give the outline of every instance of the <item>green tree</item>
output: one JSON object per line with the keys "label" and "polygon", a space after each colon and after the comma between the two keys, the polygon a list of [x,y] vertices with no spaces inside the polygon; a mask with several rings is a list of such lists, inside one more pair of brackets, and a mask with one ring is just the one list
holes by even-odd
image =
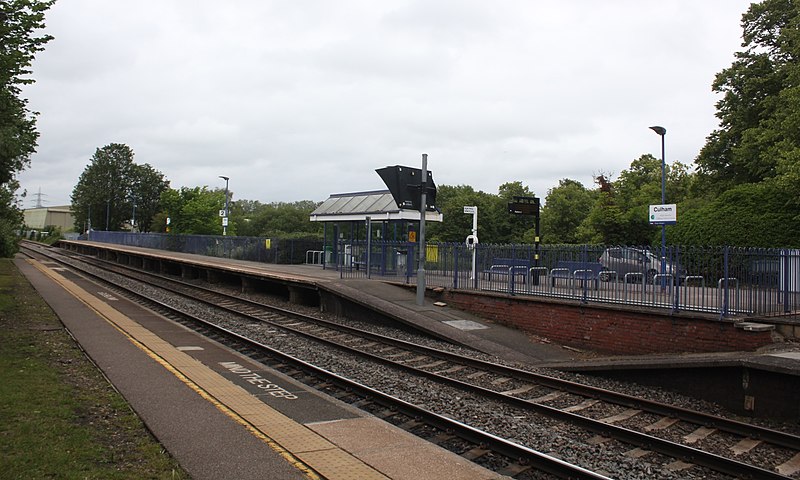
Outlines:
{"label": "green tree", "polygon": [[459,243],[464,242],[466,238],[472,232],[472,215],[463,213],[463,206],[478,206],[479,240],[483,232],[487,231],[487,242],[490,236],[488,224],[492,222],[486,217],[486,209],[489,204],[489,197],[486,193],[474,190],[471,186],[461,185],[457,186],[439,185],[437,189],[437,200],[438,206],[443,215],[445,221],[426,223],[426,235],[428,240],[435,242],[448,242]]}
{"label": "green tree", "polygon": [[576,237],[580,243],[608,244],[628,244],[629,240],[626,233],[624,213],[620,207],[614,185],[602,174],[597,176],[595,180],[599,187],[596,200],[589,213],[577,229]]}
{"label": "green tree", "polygon": [[516,197],[533,197],[534,193],[519,181],[503,183],[498,189],[498,195],[487,213],[497,223],[496,230],[493,240],[499,243],[518,243],[531,242],[534,236],[535,226],[533,217],[526,215],[518,215],[509,212],[508,205]]}
{"label": "green tree", "polygon": [[17,205],[17,201],[15,193],[19,187],[18,181],[14,178],[0,185],[0,256],[5,257],[11,257],[18,251],[17,240],[17,236],[24,222],[24,216],[21,209]]}
{"label": "green tree", "polygon": [[240,226],[238,233],[242,235],[290,238],[305,237],[316,237],[321,235],[322,225],[309,220],[311,212],[318,206],[317,202],[307,201],[299,201],[290,203],[280,202],[264,205],[257,202],[243,202],[243,207],[232,210],[232,216],[236,217]]}
{"label": "green tree", "polygon": [[724,192],[709,203],[680,214],[677,226],[667,228],[667,237],[670,244],[697,245],[724,245],[754,247],[800,248],[800,218],[794,209],[786,208],[788,199],[797,195],[798,184],[791,185],[776,178],[757,183],[738,185]]}
{"label": "green tree", "polygon": [[46,43],[53,38],[49,35],[33,35],[43,29],[45,12],[52,6],[53,1],[18,0],[5,0],[0,3],[0,256],[11,256],[17,249],[15,232],[23,223],[22,213],[18,206],[15,192],[20,188],[15,176],[30,164],[30,157],[35,151],[39,134],[36,128],[35,114],[27,108],[27,100],[21,97],[21,86],[34,83],[30,68],[36,53],[43,50]]}
{"label": "green tree", "polygon": [[[661,203],[661,160],[646,154],[632,161],[629,167],[621,172],[616,180],[611,181],[602,174],[596,178],[599,188],[597,192],[592,192],[593,203],[585,217],[574,231],[574,241],[581,242],[609,244],[648,245],[660,241],[660,229],[650,225],[648,219],[649,205]],[[687,166],[679,162],[675,162],[670,165],[665,165],[666,181],[666,202],[679,204],[679,212],[687,201],[694,179]]]}
{"label": "green tree", "polygon": [[692,190],[694,197],[686,200],[686,208],[679,207],[679,223],[667,232],[677,241],[683,242],[757,246],[797,246],[795,226],[800,220],[800,197],[796,194],[800,186],[800,3],[792,0],[766,0],[751,5],[742,18],[744,51],[736,53],[736,59],[731,66],[717,75],[712,89],[724,95],[717,105],[717,116],[720,120],[720,128],[712,132],[696,160],[698,174]]}
{"label": "green tree", "polygon": [[137,230],[143,232],[150,232],[154,226],[153,218],[161,210],[160,201],[161,193],[169,188],[169,181],[165,179],[164,175],[148,164],[134,164],[131,169],[130,182],[130,194],[127,199],[131,210],[131,216],[135,215]]}
{"label": "green tree", "polygon": [[260,227],[257,219],[266,206],[260,202],[256,200],[241,199],[229,206],[231,219],[237,224],[237,234],[243,236],[261,236]]}
{"label": "green tree", "polygon": [[541,239],[543,243],[555,244],[562,243],[570,244],[578,242],[578,228],[588,216],[597,198],[597,193],[587,189],[580,182],[569,179],[561,179],[557,187],[551,188],[548,192],[545,203],[541,212]]}
{"label": "green tree", "polygon": [[717,116],[720,120],[720,128],[712,132],[696,160],[701,175],[699,185],[701,191],[716,194],[741,183],[756,183],[779,174],[779,166],[791,151],[797,149],[800,136],[797,119],[799,67],[798,16],[800,6],[794,0],[767,0],[752,4],[742,18],[744,52],[736,52],[736,59],[731,66],[718,74],[711,88],[724,96],[717,104]]}
{"label": "green tree", "polygon": [[54,1],[8,0],[0,3],[0,183],[4,184],[9,182],[15,174],[29,165],[31,156],[35,151],[38,134],[36,130],[35,114],[27,109],[27,100],[20,97],[21,91],[20,86],[33,83],[30,67],[36,53],[43,50],[46,43],[52,39],[50,35],[35,36],[34,32],[44,29],[44,15]]}
{"label": "green tree", "polygon": [[155,170],[148,164],[138,165],[133,162],[134,153],[127,145],[114,143],[97,149],[73,190],[71,198],[76,230],[81,230],[90,225],[94,229],[119,230],[132,219],[134,202],[137,206],[137,220],[142,231],[149,231],[152,217],[158,211],[161,192],[167,189],[169,184],[161,173]]}
{"label": "green tree", "polygon": [[498,194],[490,194],[480,191],[475,191],[470,185],[452,186],[443,185],[437,186],[437,205],[444,217],[444,222],[427,224],[426,238],[431,241],[451,242],[462,243],[472,231],[472,216],[463,213],[463,206],[478,206],[478,236],[481,243],[522,243],[527,235],[532,239],[533,221],[530,217],[513,215],[508,210],[508,203],[512,201],[514,196],[532,196],[531,191],[519,181],[504,183],[498,189]]}
{"label": "green tree", "polygon": [[[621,232],[626,240],[622,243],[634,245],[646,245],[652,243],[659,228],[650,225],[648,220],[649,204],[661,204],[661,161],[648,153],[631,162],[629,168],[622,171],[614,184],[614,190],[616,194],[616,205],[620,208]],[[675,203],[673,198],[668,203]]]}
{"label": "green tree", "polygon": [[[225,200],[225,189],[208,190],[206,186],[193,188],[182,187],[178,190],[168,189],[162,192],[161,199],[162,214],[156,217],[154,223],[160,231],[167,231],[166,217],[170,219],[169,228],[170,233],[179,234],[222,235],[222,225],[219,211],[224,208]],[[236,222],[231,221],[228,226],[228,234],[236,235]],[[233,193],[229,192],[229,203]]]}

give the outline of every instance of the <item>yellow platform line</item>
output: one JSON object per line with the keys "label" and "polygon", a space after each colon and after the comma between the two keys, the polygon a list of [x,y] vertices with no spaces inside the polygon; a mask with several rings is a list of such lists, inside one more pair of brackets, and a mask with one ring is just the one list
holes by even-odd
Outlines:
{"label": "yellow platform line", "polygon": [[78,285],[37,261],[28,259],[31,264],[104,319],[144,352],[222,412],[245,427],[289,462],[312,479],[347,479],[387,479],[387,477],[318,434],[258,400],[243,388],[231,382],[192,357],[181,351],[98,298],[82,289]]}

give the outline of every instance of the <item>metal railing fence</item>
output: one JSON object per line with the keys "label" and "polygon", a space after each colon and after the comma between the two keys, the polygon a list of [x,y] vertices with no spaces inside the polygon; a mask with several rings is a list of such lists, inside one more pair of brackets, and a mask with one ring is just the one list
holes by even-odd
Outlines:
{"label": "metal railing fence", "polygon": [[[680,311],[698,311],[728,316],[745,315],[772,316],[783,315],[797,318],[800,311],[800,250],[728,247],[669,246],[662,260],[660,246],[545,245],[479,245],[473,249],[463,244],[429,243],[426,247],[426,285],[458,289],[492,291],[511,294],[570,299],[588,303],[606,303],[645,306]],[[337,244],[327,259],[327,265],[338,269],[342,278],[381,276],[398,278],[408,283],[415,283],[418,266],[418,244],[402,242],[367,242],[348,241]]]}
{"label": "metal railing fence", "polygon": [[318,239],[287,239],[260,237],[224,236],[163,234],[159,233],[139,233],[92,230],[87,238],[92,241],[156,249],[265,263],[284,264],[301,264],[305,262],[307,251],[322,250],[323,242]]}
{"label": "metal railing fence", "polygon": [[[696,311],[729,316],[785,316],[795,319],[800,318],[800,249],[681,246],[668,246],[664,257],[660,258],[661,246],[543,245],[496,245],[480,244],[474,247],[451,243],[427,243],[426,248],[426,285],[458,289],[502,292],[502,293],[577,300],[586,303],[626,304],[667,309],[674,311]],[[417,243],[385,241],[341,241],[333,245],[324,245],[322,240],[92,231],[88,240],[117,244],[268,263],[289,264],[314,264],[338,270],[341,278],[386,277],[416,284],[419,252]]]}

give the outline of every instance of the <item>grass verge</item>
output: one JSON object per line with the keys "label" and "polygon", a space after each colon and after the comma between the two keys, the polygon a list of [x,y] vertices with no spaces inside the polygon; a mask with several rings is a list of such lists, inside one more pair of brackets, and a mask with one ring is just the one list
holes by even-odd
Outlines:
{"label": "grass verge", "polygon": [[185,479],[190,478],[152,436],[122,398],[83,354],[49,307],[16,268],[10,259],[0,259],[0,473],[0,477],[11,479],[47,478],[56,479]]}

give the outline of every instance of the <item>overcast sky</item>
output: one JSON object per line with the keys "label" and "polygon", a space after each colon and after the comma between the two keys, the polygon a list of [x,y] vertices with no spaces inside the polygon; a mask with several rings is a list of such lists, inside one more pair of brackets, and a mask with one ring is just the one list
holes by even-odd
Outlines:
{"label": "overcast sky", "polygon": [[374,170],[392,164],[420,167],[423,152],[437,184],[466,185],[494,194],[504,182],[520,181],[541,198],[564,177],[592,186],[592,173],[617,174],[645,152],[660,158],[660,139],[648,126],[666,127],[666,161],[692,162],[717,122],[711,85],[716,73],[729,66],[741,47],[741,16],[751,2],[736,0],[677,0],[361,1],[59,0],[47,14],[47,32],[55,37],[33,64],[35,84],[23,90],[32,111],[38,111],[39,145],[30,168],[18,177],[28,194],[22,205],[30,209],[40,188],[45,206],[68,204],[73,187],[97,148],[119,142],[133,148],[136,163],[148,163],[167,176],[173,188],[201,186],[224,188],[220,175],[229,176],[234,199],[273,201],[324,200],[330,194],[386,188]]}

